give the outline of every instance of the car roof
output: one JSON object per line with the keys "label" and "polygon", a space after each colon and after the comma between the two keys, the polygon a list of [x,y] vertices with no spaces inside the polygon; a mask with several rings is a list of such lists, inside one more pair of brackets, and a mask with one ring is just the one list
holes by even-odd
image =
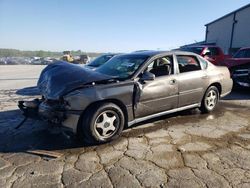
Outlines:
{"label": "car roof", "polygon": [[153,56],[161,53],[162,51],[147,50],[143,50],[141,51],[137,51],[129,53],[127,54],[130,55],[140,55]]}
{"label": "car roof", "polygon": [[198,56],[198,54],[191,52],[178,50],[174,50],[173,53],[177,55],[187,55]]}
{"label": "car roof", "polygon": [[198,55],[192,52],[188,52],[179,50],[174,50],[172,51],[144,51],[134,52],[126,54],[123,55],[143,55],[151,57],[161,55],[174,55],[172,54],[181,55],[193,55],[197,56]]}
{"label": "car roof", "polygon": [[197,48],[198,47],[199,48],[212,47],[218,48],[218,46],[214,45],[197,45],[193,46],[183,47],[184,48],[193,48],[193,47]]}
{"label": "car roof", "polygon": [[250,49],[250,47],[242,47],[244,48],[240,48],[240,50],[246,50]]}
{"label": "car roof", "polygon": [[110,56],[120,55],[120,53],[105,53],[100,56],[105,56],[112,55]]}

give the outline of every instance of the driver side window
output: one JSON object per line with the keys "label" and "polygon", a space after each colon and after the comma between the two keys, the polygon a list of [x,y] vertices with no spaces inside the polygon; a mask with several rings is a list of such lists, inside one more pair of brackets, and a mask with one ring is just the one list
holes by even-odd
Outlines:
{"label": "driver side window", "polygon": [[155,76],[156,77],[164,76],[169,75],[173,73],[173,60],[172,56],[163,56],[165,57],[158,58],[154,60],[154,61],[150,63],[146,69],[149,72],[153,73]]}

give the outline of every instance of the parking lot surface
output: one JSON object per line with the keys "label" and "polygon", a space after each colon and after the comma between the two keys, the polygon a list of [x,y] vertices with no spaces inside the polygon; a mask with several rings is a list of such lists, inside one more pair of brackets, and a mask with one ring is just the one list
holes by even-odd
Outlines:
{"label": "parking lot surface", "polygon": [[0,169],[0,187],[123,187],[211,187],[250,187],[250,90],[242,89],[234,91],[220,102],[217,109],[212,114],[200,114],[199,110],[184,111],[142,123],[124,131],[120,138],[110,143],[96,146],[84,146],[77,141],[74,136],[70,137],[42,122],[31,120],[26,121],[22,127],[15,129],[18,124],[23,118],[21,113],[17,108],[17,101],[21,99],[31,99],[39,94],[34,86],[39,74],[43,67],[39,66],[25,67],[21,65],[11,67],[5,71],[0,67]]}

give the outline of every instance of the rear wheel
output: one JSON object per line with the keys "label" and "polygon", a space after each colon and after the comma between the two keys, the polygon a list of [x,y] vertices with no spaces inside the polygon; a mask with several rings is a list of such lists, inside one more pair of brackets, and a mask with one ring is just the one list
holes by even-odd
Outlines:
{"label": "rear wheel", "polygon": [[219,92],[217,88],[218,87],[212,86],[208,88],[203,98],[200,109],[203,113],[208,113],[214,110],[215,109],[219,99]]}
{"label": "rear wheel", "polygon": [[92,106],[84,112],[84,116],[83,116],[78,128],[78,132],[80,136],[81,139],[86,143],[91,144],[95,144],[108,142],[117,138],[118,138],[122,131],[124,127],[125,121],[124,115],[121,109],[116,105],[112,103],[99,103]]}

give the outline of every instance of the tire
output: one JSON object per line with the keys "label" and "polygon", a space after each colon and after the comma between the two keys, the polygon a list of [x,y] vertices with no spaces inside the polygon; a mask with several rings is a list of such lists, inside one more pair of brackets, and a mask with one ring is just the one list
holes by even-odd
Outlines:
{"label": "tire", "polygon": [[217,104],[219,100],[219,92],[217,87],[215,86],[210,86],[207,90],[202,100],[200,110],[203,113],[207,113],[211,112],[215,109]]}
{"label": "tire", "polygon": [[87,109],[81,119],[78,125],[78,129],[77,131],[80,138],[84,143],[92,145],[105,143],[113,140],[119,137],[123,129],[125,124],[125,120],[124,115],[120,107],[112,103],[97,103]]}

